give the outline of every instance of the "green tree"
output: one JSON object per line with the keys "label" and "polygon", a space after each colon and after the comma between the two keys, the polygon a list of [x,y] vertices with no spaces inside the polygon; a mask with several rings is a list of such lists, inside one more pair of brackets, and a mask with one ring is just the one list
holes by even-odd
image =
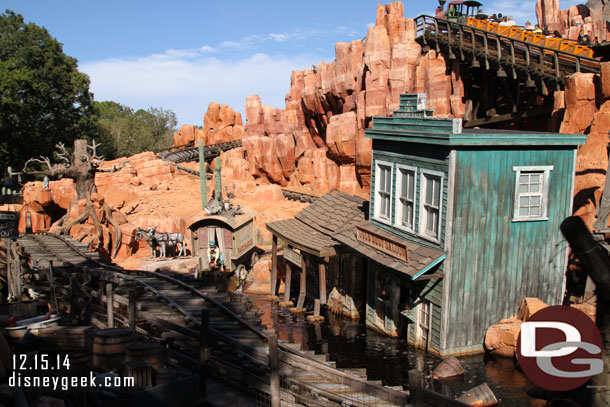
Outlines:
{"label": "green tree", "polygon": [[89,77],[77,70],[77,60],[63,53],[61,44],[49,34],[47,30],[33,23],[25,23],[22,16],[7,9],[0,17],[0,166],[11,165],[15,168],[20,168],[29,157],[51,154],[58,141],[70,146],[76,138],[90,138],[95,135],[96,127],[95,115],[91,105],[92,95],[89,91]]}
{"label": "green tree", "polygon": [[160,108],[150,108],[146,110],[139,110],[135,111],[131,108],[112,101],[97,102],[93,101],[98,115],[98,130],[99,138],[103,145],[111,143],[105,150],[100,150],[108,158],[133,155],[143,151],[163,149],[171,147],[173,140],[173,132],[177,122],[176,116],[174,112]]}

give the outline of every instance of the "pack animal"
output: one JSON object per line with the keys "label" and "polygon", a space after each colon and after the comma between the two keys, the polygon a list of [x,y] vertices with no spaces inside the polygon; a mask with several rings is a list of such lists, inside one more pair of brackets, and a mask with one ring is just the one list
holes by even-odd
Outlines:
{"label": "pack animal", "polygon": [[137,228],[136,233],[136,240],[145,239],[151,250],[151,257],[156,257],[156,248],[159,247],[159,257],[166,257],[175,255],[176,248],[179,248],[178,256],[186,255],[186,249],[184,239],[184,234],[178,232],[172,233],[160,233],[156,232],[157,225],[153,228],[150,227],[146,229]]}

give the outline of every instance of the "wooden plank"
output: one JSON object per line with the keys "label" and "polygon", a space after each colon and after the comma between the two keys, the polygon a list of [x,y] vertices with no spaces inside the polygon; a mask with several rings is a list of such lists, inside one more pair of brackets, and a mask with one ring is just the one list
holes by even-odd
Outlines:
{"label": "wooden plank", "polygon": [[288,262],[286,262],[285,267],[285,283],[284,302],[286,303],[290,301],[291,284],[292,272],[292,268]]}
{"label": "wooden plank", "polygon": [[306,275],[307,265],[306,256],[302,256],[302,262],[300,274],[300,290],[296,308],[303,308],[304,302],[305,302],[306,292]]}
{"label": "wooden plank", "polygon": [[273,296],[277,295],[277,251],[278,253],[277,246],[277,237],[274,233],[272,243],[272,256],[271,279],[271,290],[270,295]]}
{"label": "wooden plank", "polygon": [[320,295],[319,300],[320,298],[320,304],[325,305],[327,300],[326,279],[326,268],[324,261],[321,260],[319,263],[319,287]]}

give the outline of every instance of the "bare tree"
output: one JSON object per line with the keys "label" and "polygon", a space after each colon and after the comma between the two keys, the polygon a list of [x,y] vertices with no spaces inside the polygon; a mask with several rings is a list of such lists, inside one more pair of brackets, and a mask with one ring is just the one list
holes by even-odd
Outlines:
{"label": "bare tree", "polygon": [[[74,140],[74,151],[71,158],[63,143],[59,143],[55,146],[59,151],[54,153],[60,162],[53,165],[48,157],[32,158],[27,161],[22,172],[29,174],[44,174],[50,177],[69,178],[74,180],[78,200],[86,199],[86,209],[84,213],[75,219],[69,220],[71,209],[74,201],[70,203],[68,210],[65,216],[58,221],[59,228],[57,234],[67,234],[75,224],[84,223],[90,218],[95,226],[97,238],[101,245],[103,241],[109,242],[110,238],[107,229],[102,227],[102,223],[109,223],[114,227],[116,237],[112,251],[112,257],[115,257],[121,244],[121,231],[118,224],[112,216],[111,208],[104,202],[102,206],[103,214],[101,219],[96,215],[91,198],[91,193],[96,192],[95,181],[95,172],[111,172],[121,169],[124,165],[103,169],[99,167],[104,158],[97,155],[96,148],[101,146],[93,140],[90,146],[85,139]],[[27,171],[27,166],[33,162],[46,165],[48,169],[41,171]]]}

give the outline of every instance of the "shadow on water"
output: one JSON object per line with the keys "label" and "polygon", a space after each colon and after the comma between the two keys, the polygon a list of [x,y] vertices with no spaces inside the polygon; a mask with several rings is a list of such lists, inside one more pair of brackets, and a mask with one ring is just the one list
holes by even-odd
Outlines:
{"label": "shadow on water", "polygon": [[525,391],[535,386],[515,366],[514,362],[508,358],[486,359],[482,355],[474,357],[459,357],[465,369],[464,376],[442,381],[434,381],[428,377],[441,359],[415,349],[403,339],[387,337],[367,328],[362,323],[349,321],[331,316],[326,317],[325,322],[318,324],[307,323],[303,315],[292,315],[287,309],[278,307],[277,303],[271,303],[264,295],[250,295],[256,306],[263,312],[261,324],[270,329],[275,326],[279,339],[301,344],[303,350],[313,350],[317,354],[327,354],[329,360],[335,361],[338,368],[366,368],[368,380],[381,380],[384,385],[408,387],[408,371],[413,368],[423,372],[427,387],[451,397],[456,397],[471,388],[486,382],[495,394],[500,406],[516,407],[533,406],[541,407],[547,405],[547,401],[530,397]]}

